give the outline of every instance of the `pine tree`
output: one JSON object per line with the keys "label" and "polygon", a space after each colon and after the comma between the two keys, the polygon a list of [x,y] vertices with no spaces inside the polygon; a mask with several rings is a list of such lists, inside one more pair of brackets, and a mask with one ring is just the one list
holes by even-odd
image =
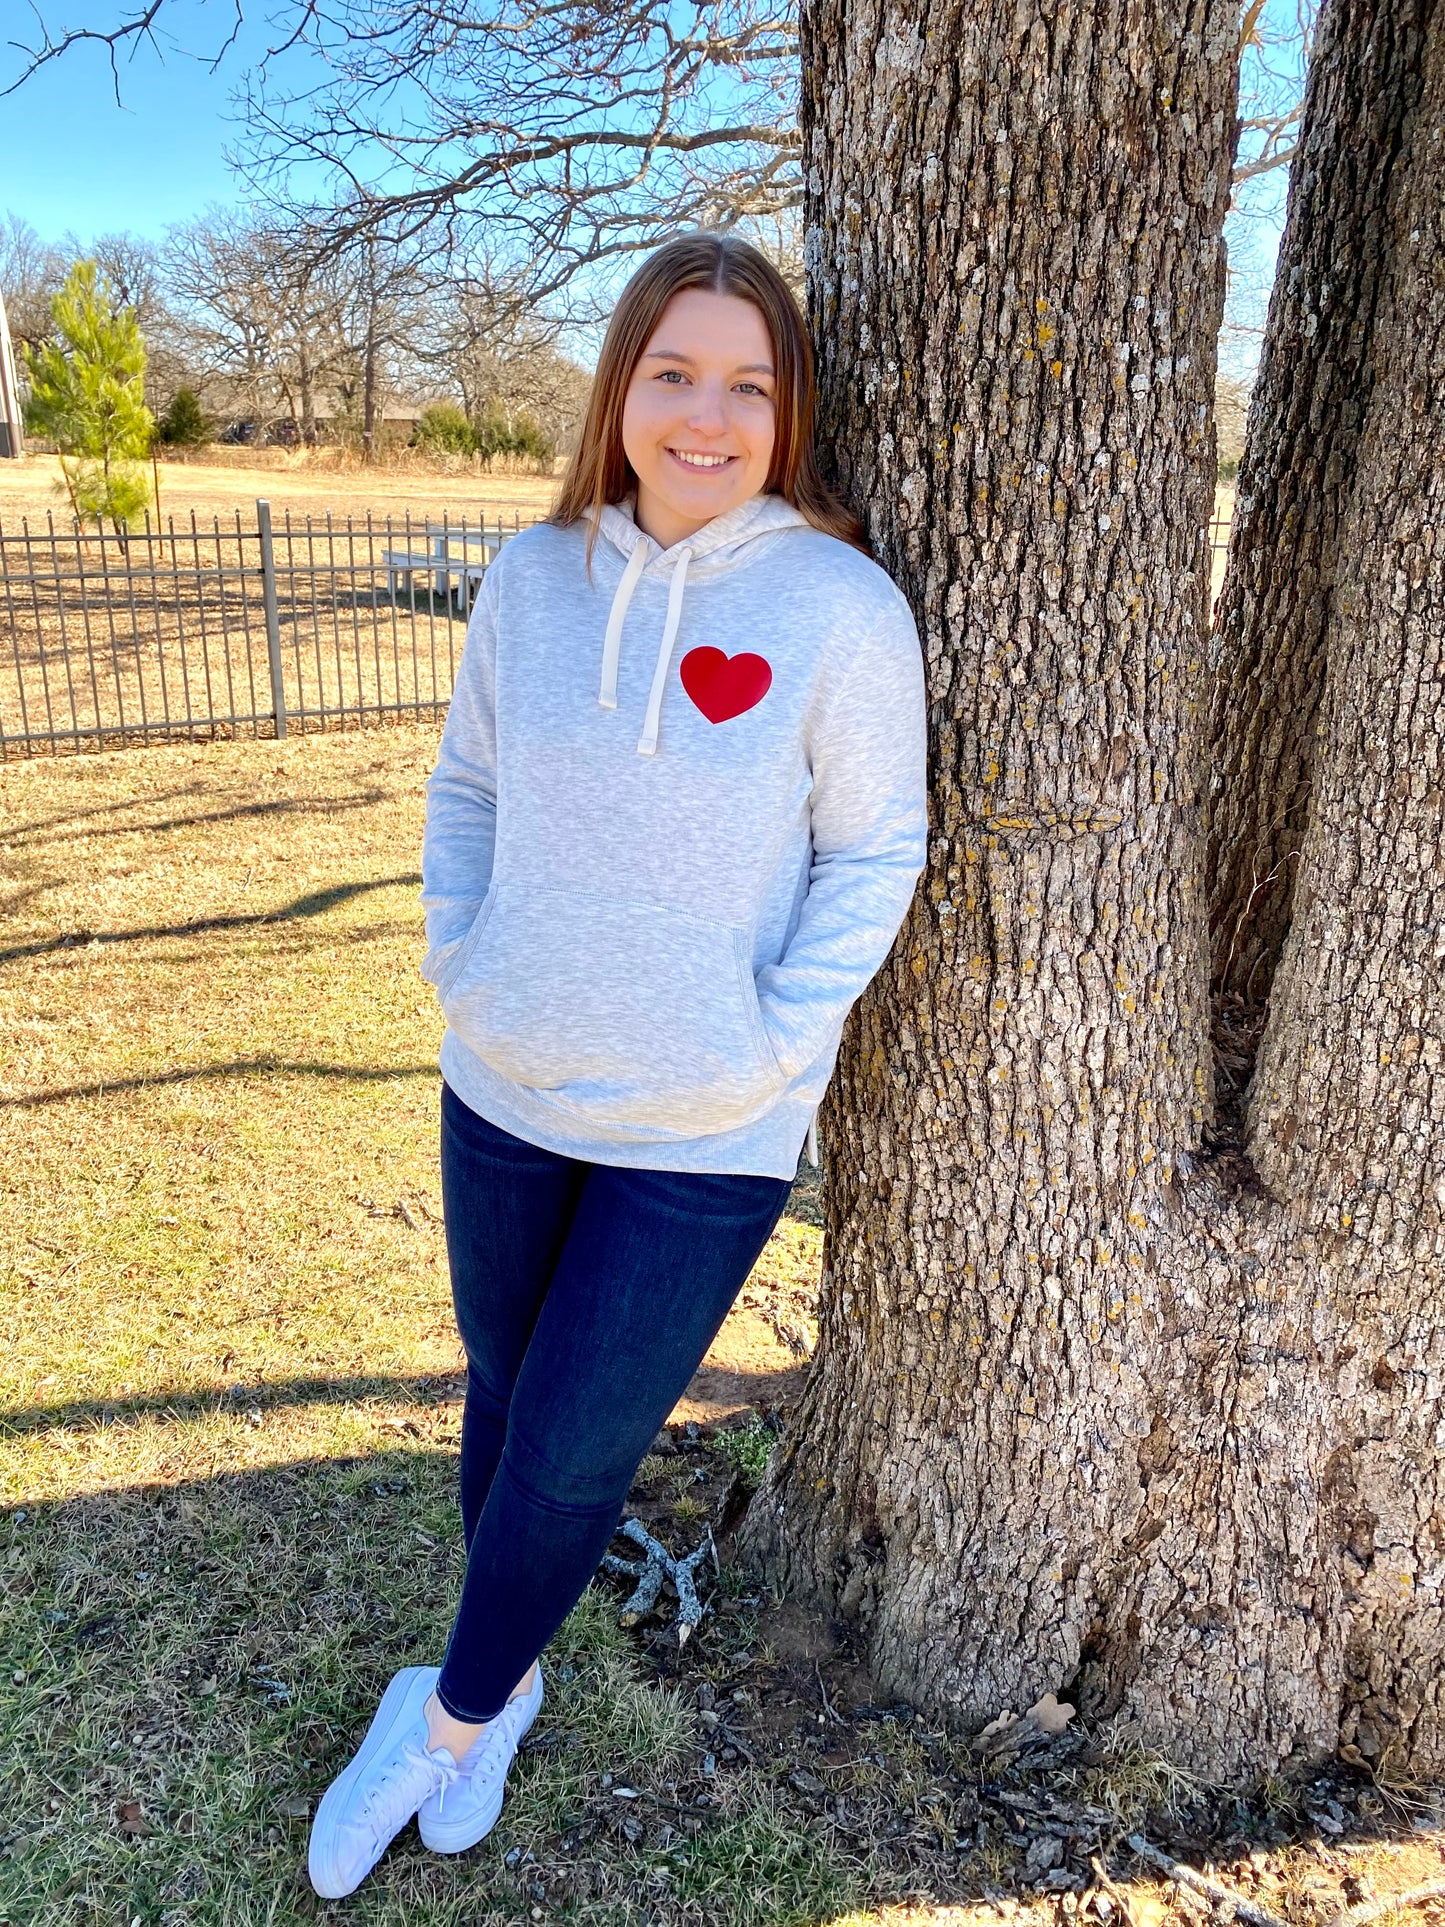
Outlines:
{"label": "pine tree", "polygon": [[147,353],[133,310],[118,305],[93,260],[78,261],[50,305],[57,338],[26,358],[31,392],[26,407],[26,428],[31,434],[54,441],[60,454],[63,477],[77,515],[108,517],[120,525],[143,511],[150,489],[138,462],[148,452],[156,424],[142,397]]}
{"label": "pine tree", "polygon": [[167,446],[188,447],[201,446],[213,438],[213,425],[206,414],[195,390],[187,386],[178,388],[159,424],[158,432],[160,441]]}

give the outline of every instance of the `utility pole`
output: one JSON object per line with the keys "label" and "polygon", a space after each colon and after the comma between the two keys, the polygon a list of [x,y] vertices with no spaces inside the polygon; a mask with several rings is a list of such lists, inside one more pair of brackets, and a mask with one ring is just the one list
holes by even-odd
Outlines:
{"label": "utility pole", "polygon": [[0,290],[0,458],[18,458],[23,455],[23,427],[17,373],[3,296]]}

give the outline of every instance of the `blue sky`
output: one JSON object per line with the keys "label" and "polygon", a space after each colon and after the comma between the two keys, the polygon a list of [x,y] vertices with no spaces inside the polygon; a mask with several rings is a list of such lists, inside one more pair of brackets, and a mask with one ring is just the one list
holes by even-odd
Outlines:
{"label": "blue sky", "polygon": [[[157,47],[145,46],[118,59],[120,106],[105,49],[81,44],[0,102],[0,208],[21,217],[48,239],[69,231],[85,242],[102,233],[124,231],[157,238],[167,225],[196,216],[209,202],[239,199],[237,183],[225,164],[224,149],[237,135],[228,100],[244,69],[265,46],[258,26],[244,27],[216,73],[183,47],[219,51],[234,21],[223,0],[169,0],[160,20],[172,23]],[[80,25],[112,25],[120,9],[114,0],[68,0],[64,6],[46,5],[47,16]],[[18,0],[4,0],[5,43],[23,36],[27,21]],[[0,85],[18,72],[18,55],[6,44],[0,48]]]}

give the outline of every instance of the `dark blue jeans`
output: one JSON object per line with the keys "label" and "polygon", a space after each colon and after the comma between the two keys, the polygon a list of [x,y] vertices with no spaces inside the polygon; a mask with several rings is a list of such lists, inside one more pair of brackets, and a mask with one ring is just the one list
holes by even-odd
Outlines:
{"label": "dark blue jeans", "polygon": [[469,1363],[461,1451],[461,1501],[468,1560],[461,1601],[438,1686],[441,1704],[458,1719],[480,1722],[495,1716],[583,1592],[610,1541],[637,1466],[697,1367],[781,1214],[790,1182],[767,1177],[659,1172],[580,1163],[527,1144],[478,1117],[443,1085],[441,1170],[448,1251],[457,1320]]}

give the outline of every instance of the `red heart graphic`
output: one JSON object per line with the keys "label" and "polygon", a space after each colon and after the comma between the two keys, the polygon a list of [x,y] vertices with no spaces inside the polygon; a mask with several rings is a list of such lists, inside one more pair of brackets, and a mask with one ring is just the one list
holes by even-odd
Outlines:
{"label": "red heart graphic", "polygon": [[763,700],[771,685],[772,671],[767,660],[757,654],[745,653],[729,658],[721,649],[711,646],[693,648],[684,656],[680,665],[680,676],[684,689],[694,704],[711,723],[719,724],[746,712]]}

